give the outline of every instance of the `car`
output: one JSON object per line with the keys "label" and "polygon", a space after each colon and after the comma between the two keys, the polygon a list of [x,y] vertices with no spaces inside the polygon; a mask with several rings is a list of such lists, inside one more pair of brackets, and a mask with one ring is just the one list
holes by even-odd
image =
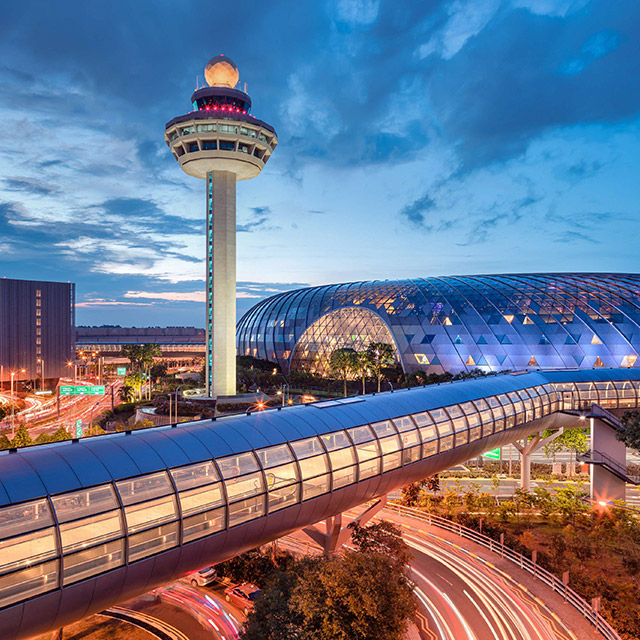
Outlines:
{"label": "car", "polygon": [[260,593],[260,589],[256,586],[250,583],[243,583],[239,585],[227,587],[224,592],[226,601],[230,602],[243,611],[246,616],[253,609],[255,599]]}
{"label": "car", "polygon": [[193,573],[186,577],[192,586],[205,586],[209,584],[215,580],[217,576],[215,568],[211,566],[209,566]]}

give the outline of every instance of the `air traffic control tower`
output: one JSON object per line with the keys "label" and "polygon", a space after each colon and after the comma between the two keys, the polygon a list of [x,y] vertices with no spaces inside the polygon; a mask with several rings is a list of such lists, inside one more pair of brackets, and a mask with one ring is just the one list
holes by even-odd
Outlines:
{"label": "air traffic control tower", "polygon": [[198,88],[191,97],[193,111],[175,118],[168,122],[165,129],[165,140],[183,171],[192,176],[206,180],[207,244],[206,365],[206,390],[208,396],[227,396],[236,394],[236,347],[235,338],[236,316],[236,182],[258,176],[278,144],[276,133],[272,127],[251,115],[251,100],[247,93],[235,88],[239,79],[238,69],[232,60],[222,54],[209,60],[204,71],[208,87]]}

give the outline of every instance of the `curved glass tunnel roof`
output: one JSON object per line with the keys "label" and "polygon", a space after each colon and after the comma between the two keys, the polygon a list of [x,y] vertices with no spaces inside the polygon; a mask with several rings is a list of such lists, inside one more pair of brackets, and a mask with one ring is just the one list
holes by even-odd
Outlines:
{"label": "curved glass tunnel roof", "polygon": [[433,277],[423,279],[359,282],[313,287],[278,294],[261,302],[248,311],[238,323],[237,338],[238,353],[277,362],[286,371],[293,369],[322,373],[326,367],[326,353],[331,346],[360,348],[382,335],[380,324],[387,327],[404,372],[454,373],[476,369],[487,371],[560,368],[625,367],[640,366],[640,274],[582,274],[578,273]]}
{"label": "curved glass tunnel roof", "polygon": [[543,428],[569,425],[579,419],[560,412],[590,409],[593,402],[610,409],[640,407],[640,369],[604,369],[509,374],[310,404],[244,415],[127,432],[32,447],[0,453],[0,637],[9,640],[29,637],[61,626],[163,584],[196,569],[220,561],[362,503]]}

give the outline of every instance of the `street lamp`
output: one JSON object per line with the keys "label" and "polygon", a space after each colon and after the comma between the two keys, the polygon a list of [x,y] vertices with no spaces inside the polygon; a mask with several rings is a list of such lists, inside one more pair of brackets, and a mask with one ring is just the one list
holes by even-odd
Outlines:
{"label": "street lamp", "polygon": [[[12,439],[16,438],[15,437],[15,427],[14,416],[15,412],[14,401],[14,377],[16,373],[15,371],[10,372],[11,378],[11,403],[10,407],[11,413],[11,423]],[[27,371],[23,368],[20,372],[24,373]]]}

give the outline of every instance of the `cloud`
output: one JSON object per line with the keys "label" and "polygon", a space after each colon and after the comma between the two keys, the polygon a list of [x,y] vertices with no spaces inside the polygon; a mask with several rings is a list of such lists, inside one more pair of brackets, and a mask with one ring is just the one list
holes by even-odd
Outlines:
{"label": "cloud", "polygon": [[56,193],[60,190],[57,188],[29,178],[7,178],[3,181],[5,190],[16,192],[23,192],[36,195],[45,196]]}
{"label": "cloud", "polygon": [[280,229],[280,227],[275,225],[271,225],[270,222],[272,218],[272,212],[269,206],[257,206],[250,208],[249,220],[244,223],[236,225],[236,231],[238,232],[251,233],[269,231],[276,231]]}
{"label": "cloud", "polygon": [[75,303],[76,308],[88,308],[121,306],[126,307],[145,306],[152,306],[152,303],[119,301],[115,300],[97,299],[91,299]]}
{"label": "cloud", "polygon": [[140,298],[158,300],[162,300],[174,302],[206,302],[206,293],[203,289],[199,291],[185,292],[159,292],[137,291],[127,291],[124,295],[125,298]]}
{"label": "cloud", "polygon": [[400,215],[405,217],[412,225],[423,228],[425,230],[432,230],[434,225],[427,225],[425,215],[431,211],[436,207],[436,202],[427,194],[425,194],[404,207],[400,211]]}
{"label": "cloud", "polygon": [[573,244],[581,242],[584,242],[592,244],[600,244],[601,241],[585,234],[581,232],[573,231],[563,231],[557,236],[552,238],[552,241],[556,243],[569,244]]}

